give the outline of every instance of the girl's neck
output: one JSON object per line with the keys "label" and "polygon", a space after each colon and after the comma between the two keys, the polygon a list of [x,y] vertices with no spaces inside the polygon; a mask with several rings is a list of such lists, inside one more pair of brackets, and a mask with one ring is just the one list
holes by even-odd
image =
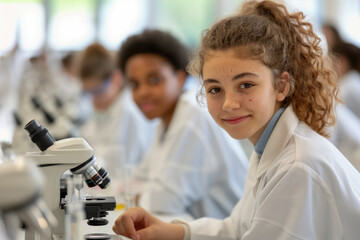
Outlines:
{"label": "girl's neck", "polygon": [[167,131],[175,113],[176,105],[177,107],[177,102],[173,104],[168,110],[161,118],[161,120],[164,126],[164,134]]}

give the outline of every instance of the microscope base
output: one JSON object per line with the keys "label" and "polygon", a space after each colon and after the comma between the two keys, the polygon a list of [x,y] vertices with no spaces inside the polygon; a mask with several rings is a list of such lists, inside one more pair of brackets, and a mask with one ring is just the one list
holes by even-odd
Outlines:
{"label": "microscope base", "polygon": [[[123,236],[117,235],[109,235],[111,236],[111,240],[132,240]],[[52,240],[64,240],[65,238],[65,236],[63,235],[53,235]]]}

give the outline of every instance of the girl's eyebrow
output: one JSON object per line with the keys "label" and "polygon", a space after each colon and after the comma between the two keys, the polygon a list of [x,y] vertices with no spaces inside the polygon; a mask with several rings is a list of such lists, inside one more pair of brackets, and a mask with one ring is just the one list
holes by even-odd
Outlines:
{"label": "girl's eyebrow", "polygon": [[155,76],[159,75],[157,71],[155,70],[151,70],[151,72],[150,70],[146,76],[147,77],[151,77],[155,75]]}
{"label": "girl's eyebrow", "polygon": [[[246,77],[260,77],[257,74],[249,72],[245,72],[234,76],[232,79],[232,81],[238,80]],[[204,79],[204,84],[217,83],[221,83],[218,80],[214,79],[206,79],[205,81]]]}
{"label": "girl's eyebrow", "polygon": [[219,81],[214,79],[206,79],[205,81],[204,79],[204,84],[217,83],[219,83]]}
{"label": "girl's eyebrow", "polygon": [[232,80],[233,81],[246,77],[258,77],[258,75],[254,73],[249,72],[246,72],[239,74],[233,77]]}

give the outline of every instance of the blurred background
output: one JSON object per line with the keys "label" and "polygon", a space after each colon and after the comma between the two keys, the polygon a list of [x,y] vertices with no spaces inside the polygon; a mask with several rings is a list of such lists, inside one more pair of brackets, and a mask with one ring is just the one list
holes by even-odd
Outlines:
{"label": "blurred background", "polygon": [[[177,37],[191,49],[195,49],[200,40],[202,31],[210,26],[219,19],[232,14],[240,8],[244,0],[83,0],[0,0],[0,130],[1,142],[10,141],[13,145],[28,150],[28,146],[20,147],[21,143],[25,137],[23,127],[31,118],[44,119],[45,124],[60,137],[72,136],[77,135],[76,130],[86,119],[91,112],[91,105],[82,92],[80,83],[74,79],[73,59],[74,53],[80,52],[94,42],[98,42],[115,54],[124,39],[147,28],[155,28],[168,31]],[[360,47],[360,0],[281,0],[277,1],[286,4],[290,9],[302,11],[308,20],[312,21],[315,30],[321,38],[326,40],[321,27],[325,24],[329,24],[337,29],[342,40]],[[327,46],[325,40],[322,46]]]}
{"label": "blurred background", "polygon": [[[47,49],[54,51],[70,51],[79,50],[96,40],[110,49],[118,49],[121,41],[129,35],[140,31],[145,28],[157,28],[168,30],[192,47],[198,43],[202,30],[208,27],[221,17],[231,14],[239,8],[244,0],[113,0],[0,0],[0,56],[10,52],[17,44],[20,50],[32,53]],[[303,11],[317,28],[324,22],[329,22],[337,27],[344,39],[356,44],[360,45],[360,0],[285,0],[286,4],[295,9]]]}
{"label": "blurred background", "polygon": [[[28,134],[24,129],[25,125],[33,119],[46,128],[56,140],[74,137],[84,137],[95,150],[96,158],[108,171],[115,184],[107,190],[118,197],[121,187],[126,200],[122,199],[120,203],[128,204],[133,197],[131,181],[133,165],[125,164],[130,158],[128,152],[133,149],[139,159],[146,149],[141,154],[137,146],[125,147],[119,144],[120,141],[135,144],[125,138],[135,136],[146,144],[151,142],[144,138],[145,134],[127,113],[133,113],[136,107],[129,91],[121,86],[126,79],[115,69],[110,69],[109,75],[98,81],[96,74],[90,77],[90,83],[95,79],[97,83],[86,87],[86,77],[80,77],[78,60],[90,44],[101,45],[91,54],[100,61],[88,68],[103,70],[98,63],[115,68],[115,56],[123,41],[131,35],[139,33],[148,28],[168,31],[186,45],[190,51],[198,46],[203,31],[213,25],[217,20],[237,12],[246,0],[0,0],[0,168],[7,167],[2,173],[8,173],[14,166],[2,164],[8,161],[15,161],[28,152],[38,151],[36,145],[31,142]],[[284,4],[292,11],[302,11],[308,21],[312,23],[314,30],[322,39],[321,43],[336,60],[332,66],[339,74],[337,81],[345,103],[336,109],[337,119],[336,126],[329,131],[330,139],[360,172],[360,0],[273,0]],[[254,146],[248,140],[241,140],[241,144],[249,158]],[[108,100],[107,109],[96,109],[95,101]],[[197,86],[198,80],[189,76],[185,85],[188,88]],[[157,125],[157,121],[144,124],[144,129],[150,130]],[[2,222],[0,205],[0,240],[4,239],[1,231]],[[125,121],[128,125],[122,123],[121,119],[132,119]],[[121,108],[126,105],[128,108],[127,112]],[[4,186],[11,187],[8,180]],[[6,188],[0,199],[6,195]],[[129,122],[135,127],[131,130]],[[26,186],[19,180],[20,186]],[[116,84],[113,75],[118,79]]]}

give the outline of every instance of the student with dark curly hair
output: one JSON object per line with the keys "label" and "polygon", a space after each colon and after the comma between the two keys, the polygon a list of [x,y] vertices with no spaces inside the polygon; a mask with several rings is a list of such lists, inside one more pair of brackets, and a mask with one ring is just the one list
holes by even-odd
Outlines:
{"label": "student with dark curly hair", "polygon": [[178,221],[170,223],[161,221],[141,208],[130,209],[117,219],[113,228],[114,232],[136,239],[180,240],[184,239],[199,240],[220,239],[224,240],[297,239],[357,239],[360,234],[360,174],[338,150],[326,138],[327,127],[334,123],[334,103],[337,99],[336,74],[325,65],[319,37],[313,33],[312,24],[304,21],[303,13],[298,12],[290,14],[284,6],[270,1],[249,1],[244,4],[241,13],[221,20],[205,33],[202,39],[200,51],[192,66],[202,79],[206,93],[208,110],[215,121],[233,137],[239,139],[248,138],[255,146],[251,159],[243,197],[236,206],[229,217],[223,220],[204,218],[187,223]]}
{"label": "student with dark curly hair", "polygon": [[131,86],[133,98],[135,102],[148,119],[160,118],[161,122],[154,140],[150,149],[141,163],[134,171],[134,177],[140,186],[138,204],[153,213],[178,214],[189,214],[196,218],[206,216],[225,218],[241,197],[247,172],[248,161],[239,142],[233,139],[217,126],[206,110],[196,100],[196,90],[183,91],[187,76],[186,67],[188,60],[187,49],[174,37],[169,33],[157,30],[146,30],[140,34],[129,37],[122,45],[118,54],[118,65],[124,74],[127,82]]}

